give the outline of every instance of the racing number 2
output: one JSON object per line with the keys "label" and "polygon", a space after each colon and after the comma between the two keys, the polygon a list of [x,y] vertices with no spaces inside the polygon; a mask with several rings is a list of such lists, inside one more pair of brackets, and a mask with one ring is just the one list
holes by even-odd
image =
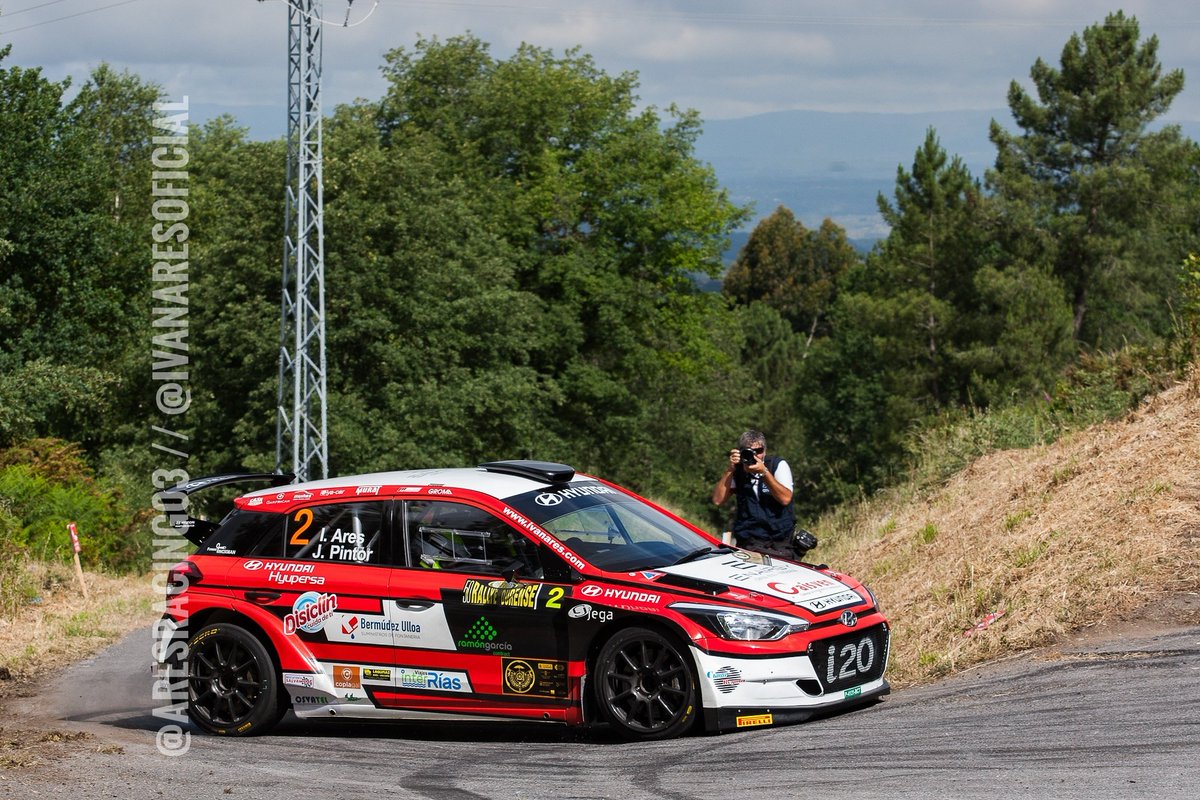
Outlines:
{"label": "racing number 2", "polygon": [[565,593],[565,589],[562,587],[551,587],[546,603],[546,608],[561,609],[561,600]]}
{"label": "racing number 2", "polygon": [[314,517],[312,509],[304,508],[296,512],[293,518],[293,522],[302,523],[292,534],[289,540],[289,546],[301,546],[310,544],[310,538],[300,538],[311,525]]}
{"label": "racing number 2", "polygon": [[836,680],[851,680],[858,674],[869,672],[875,660],[875,647],[870,637],[865,637],[857,643],[846,643],[838,651],[832,644],[828,648],[828,657],[826,661],[826,680],[830,685]]}

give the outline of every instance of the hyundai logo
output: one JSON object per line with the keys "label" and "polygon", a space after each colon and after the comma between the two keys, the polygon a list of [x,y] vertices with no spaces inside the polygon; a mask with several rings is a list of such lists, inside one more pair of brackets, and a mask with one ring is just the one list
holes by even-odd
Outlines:
{"label": "hyundai logo", "polygon": [[249,571],[255,571],[261,569],[263,566],[263,562],[257,559],[253,559],[243,563],[243,568]]}
{"label": "hyundai logo", "polygon": [[858,622],[858,617],[853,611],[847,610],[840,615],[840,622],[847,627],[855,627]]}
{"label": "hyundai logo", "polygon": [[562,502],[562,497],[557,494],[549,493],[542,493],[535,498],[535,502],[539,505],[544,506],[555,506]]}

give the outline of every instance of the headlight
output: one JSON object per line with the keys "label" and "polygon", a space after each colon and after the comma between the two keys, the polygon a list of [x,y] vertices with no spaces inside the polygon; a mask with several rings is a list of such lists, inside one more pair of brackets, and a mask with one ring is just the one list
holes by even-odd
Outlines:
{"label": "headlight", "polygon": [[868,587],[865,584],[861,586],[867,593],[869,596],[873,607],[876,612],[881,612],[878,600],[874,592]]}
{"label": "headlight", "polygon": [[791,634],[806,630],[811,625],[807,621],[793,616],[760,611],[733,609],[725,607],[685,603],[680,603],[669,606],[702,625],[724,639],[750,641],[776,640]]}

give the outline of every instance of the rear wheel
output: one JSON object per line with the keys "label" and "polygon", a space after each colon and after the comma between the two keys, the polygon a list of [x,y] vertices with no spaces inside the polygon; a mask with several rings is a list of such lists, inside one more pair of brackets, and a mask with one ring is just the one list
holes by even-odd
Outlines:
{"label": "rear wheel", "polygon": [[619,630],[603,647],[597,657],[595,683],[598,703],[603,716],[624,738],[648,740],[672,738],[684,733],[695,721],[697,692],[693,672],[680,648],[664,635],[650,629],[636,627]]}
{"label": "rear wheel", "polygon": [[189,715],[193,722],[210,733],[231,736],[251,735],[266,731],[278,721],[285,710],[280,701],[280,691],[277,671],[267,649],[253,634],[234,624],[218,623],[204,628],[190,640],[188,653],[189,671]]}

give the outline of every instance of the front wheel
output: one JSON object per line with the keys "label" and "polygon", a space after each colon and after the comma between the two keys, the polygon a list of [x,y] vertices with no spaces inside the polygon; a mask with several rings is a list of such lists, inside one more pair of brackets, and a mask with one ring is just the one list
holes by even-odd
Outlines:
{"label": "front wheel", "polygon": [[190,719],[204,730],[217,735],[242,736],[264,732],[277,722],[285,709],[280,702],[280,691],[277,671],[267,650],[255,636],[239,626],[227,623],[217,623],[203,628],[189,642],[188,704]]}
{"label": "front wheel", "polygon": [[671,640],[653,630],[635,627],[618,631],[602,648],[597,658],[595,683],[597,698],[602,715],[624,738],[648,740],[673,738],[685,732],[696,721],[696,681],[683,653]]}

